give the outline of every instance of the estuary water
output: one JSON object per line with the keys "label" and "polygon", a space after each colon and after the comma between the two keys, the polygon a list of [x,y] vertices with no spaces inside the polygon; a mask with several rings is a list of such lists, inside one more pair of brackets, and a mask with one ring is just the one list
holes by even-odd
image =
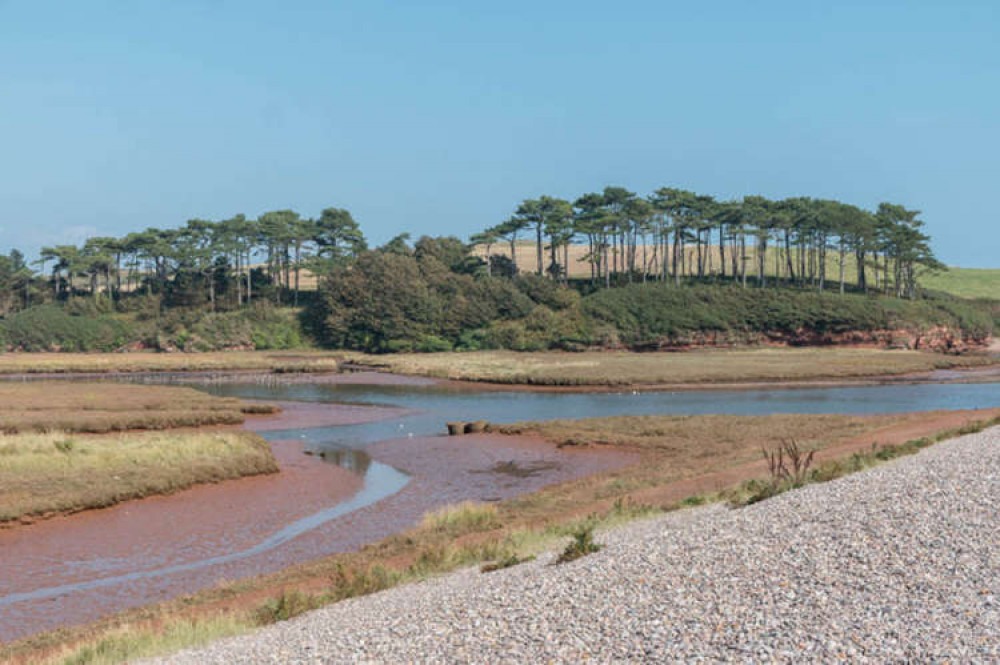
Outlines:
{"label": "estuary water", "polygon": [[[445,437],[445,423],[454,420],[485,420],[497,423],[564,418],[666,414],[877,413],[988,408],[1000,408],[1000,383],[901,383],[844,387],[656,392],[534,392],[407,380],[395,385],[383,376],[373,383],[334,377],[315,381],[307,377],[288,382],[234,378],[194,380],[190,376],[146,375],[124,379],[145,382],[180,382],[217,395],[295,403],[346,405],[363,412],[366,407],[398,407],[370,410],[375,416],[360,424],[296,427],[295,409],[288,409],[288,429],[260,431],[261,435],[306,460],[287,446],[292,440],[334,467],[324,466],[344,491],[331,491],[328,499],[283,516],[266,512],[279,500],[265,489],[251,495],[227,494],[227,487],[265,485],[275,479],[251,479],[191,490],[176,496],[135,502],[0,534],[0,618],[0,642],[61,626],[92,620],[112,612],[193,591],[229,579],[257,575],[378,540],[418,522],[425,511],[463,500],[499,500],[631,462],[629,456],[588,449],[566,449],[518,443],[509,437]],[[240,501],[255,497],[257,508],[231,507],[232,521],[210,526],[199,524],[227,501]],[[495,470],[511,463],[547,469],[542,473],[514,479]]]}

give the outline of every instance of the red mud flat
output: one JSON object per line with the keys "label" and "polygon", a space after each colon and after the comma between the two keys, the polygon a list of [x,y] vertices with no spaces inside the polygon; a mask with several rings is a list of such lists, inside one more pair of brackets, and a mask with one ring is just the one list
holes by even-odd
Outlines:
{"label": "red mud flat", "polygon": [[[548,485],[637,462],[636,454],[592,448],[562,449],[536,439],[489,435],[415,438],[374,444],[365,451],[374,459],[412,474],[404,489],[381,500],[332,519],[277,546],[254,554],[253,548],[291,522],[349,499],[365,483],[359,475],[301,454],[296,443],[273,443],[282,473],[193,488],[170,496],[152,498],[0,532],[0,641],[10,641],[55,628],[89,622],[116,611],[155,602],[231,580],[272,572],[333,553],[353,550],[417,524],[427,511],[465,500],[494,501],[536,491]],[[198,562],[248,550],[250,555],[203,565]]]}
{"label": "red mud flat", "polygon": [[[272,446],[281,473],[197,486],[169,496],[152,497],[53,519],[33,525],[0,531],[0,603],[4,596],[180,565],[251,546],[286,524],[355,494],[362,487],[362,478],[346,470],[303,454],[299,442],[273,442]],[[84,594],[69,594],[32,603],[0,604],[0,642],[78,620],[74,617],[92,618],[125,604],[133,605],[129,584]],[[142,603],[186,591],[161,578]]]}

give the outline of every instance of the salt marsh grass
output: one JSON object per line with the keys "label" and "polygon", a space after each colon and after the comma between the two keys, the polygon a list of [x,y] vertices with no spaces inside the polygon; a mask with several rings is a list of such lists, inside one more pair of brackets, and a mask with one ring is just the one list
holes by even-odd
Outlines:
{"label": "salt marsh grass", "polygon": [[241,423],[247,413],[270,413],[277,409],[268,405],[242,402],[234,398],[215,397],[187,387],[154,386],[107,383],[48,382],[0,383],[0,431],[8,433],[52,430],[99,433],[137,429],[163,429]]}
{"label": "salt marsh grass", "polygon": [[683,353],[583,352],[527,352],[493,351],[379,355],[347,354],[347,360],[400,373],[447,379],[545,386],[608,386],[741,383],[864,378],[988,364],[994,361],[985,356],[948,356],[929,352],[856,348],[781,349],[718,350]]}
{"label": "salt marsh grass", "polygon": [[223,371],[254,370],[276,372],[336,372],[339,368],[337,358],[327,352],[298,351],[290,352],[233,351],[229,352],[175,353],[136,352],[132,353],[12,353],[0,354],[0,374],[92,373],[115,372],[135,373],[141,372]]}
{"label": "salt marsh grass", "polygon": [[9,435],[0,435],[0,523],[50,513],[66,513],[112,505],[126,500],[173,492],[197,484],[278,471],[268,443],[253,434],[242,432],[160,432],[105,435],[76,435],[63,432],[47,432]]}

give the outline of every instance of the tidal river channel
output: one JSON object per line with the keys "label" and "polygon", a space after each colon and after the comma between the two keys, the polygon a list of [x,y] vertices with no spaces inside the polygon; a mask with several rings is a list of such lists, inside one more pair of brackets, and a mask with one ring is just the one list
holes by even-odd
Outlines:
{"label": "tidal river channel", "polygon": [[[495,501],[636,461],[633,454],[583,448],[560,450],[537,441],[487,435],[457,439],[441,436],[448,420],[486,420],[498,423],[559,418],[665,414],[874,413],[1000,407],[1000,383],[929,383],[773,390],[589,393],[494,390],[417,380],[386,381],[385,375],[338,380],[250,381],[160,375],[132,377],[128,380],[182,382],[211,393],[280,403],[286,408],[283,417],[249,424],[272,443],[284,471],[275,477],[243,479],[40,523],[0,532],[0,641],[8,641],[64,625],[87,622],[114,611],[158,601],[234,579],[266,573],[332,553],[354,549],[414,525],[426,511],[464,500]],[[496,470],[511,462],[538,473],[505,474]]]}

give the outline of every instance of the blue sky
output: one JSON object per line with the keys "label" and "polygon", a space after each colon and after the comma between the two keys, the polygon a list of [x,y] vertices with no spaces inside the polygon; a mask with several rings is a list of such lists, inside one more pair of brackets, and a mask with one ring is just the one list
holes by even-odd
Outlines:
{"label": "blue sky", "polygon": [[436,2],[432,3],[346,2],[25,2],[0,0],[0,251],[81,240],[88,235],[117,235],[144,228],[290,207],[309,217],[330,205],[349,208],[375,243],[401,232],[467,235],[506,218],[519,200],[545,193],[570,198],[614,183],[644,193],[668,184],[727,198],[750,194],[836,198],[871,208],[884,199],[922,210],[942,259],[953,265],[1000,268],[1000,216],[995,201],[1000,178],[1000,2]]}

